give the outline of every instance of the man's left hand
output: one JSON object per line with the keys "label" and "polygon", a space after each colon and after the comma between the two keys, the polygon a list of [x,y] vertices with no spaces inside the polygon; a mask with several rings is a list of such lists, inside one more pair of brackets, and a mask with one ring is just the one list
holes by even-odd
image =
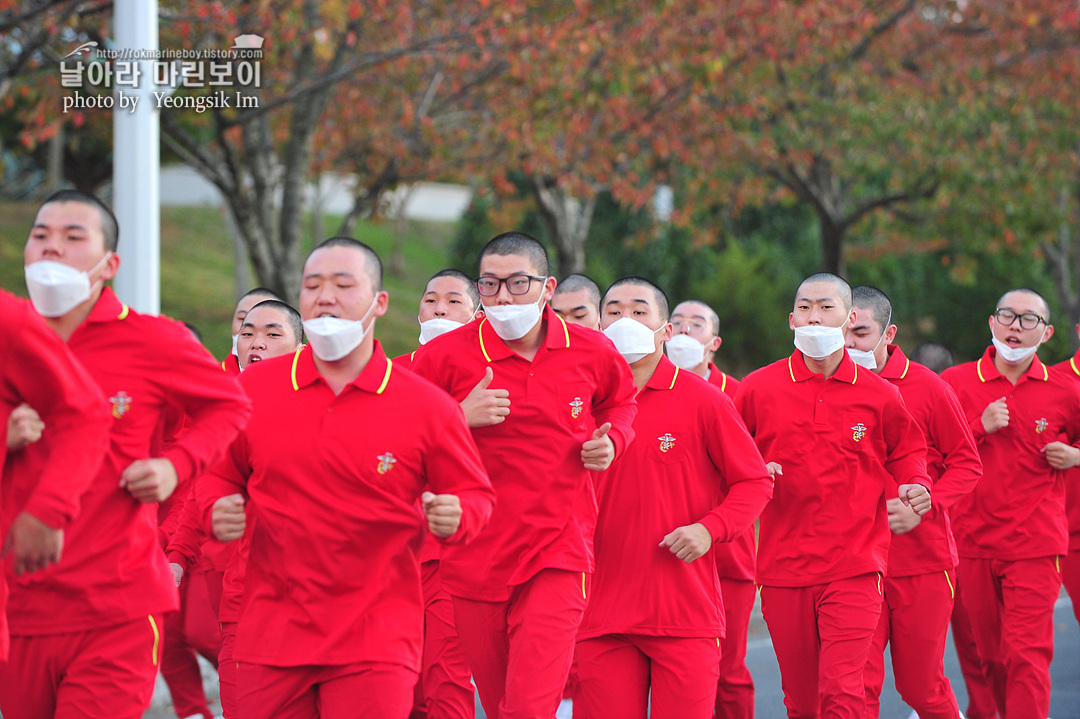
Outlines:
{"label": "man's left hand", "polygon": [[160,458],[137,460],[122,472],[120,487],[127,490],[136,500],[145,503],[151,503],[162,502],[172,494],[178,483],[178,477],[174,466],[168,459]]}

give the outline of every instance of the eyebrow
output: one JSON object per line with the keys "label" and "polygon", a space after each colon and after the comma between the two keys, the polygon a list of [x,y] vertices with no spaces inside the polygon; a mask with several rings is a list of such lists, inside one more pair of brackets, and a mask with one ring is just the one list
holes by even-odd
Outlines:
{"label": "eyebrow", "polygon": [[819,298],[817,299],[813,299],[806,297],[800,297],[796,302],[801,302],[822,303],[829,302],[834,304],[838,301],[830,297]]}
{"label": "eyebrow", "polygon": [[[458,291],[451,290],[445,293],[449,295],[465,296],[465,293]],[[431,294],[437,295],[438,293],[434,290],[429,290],[424,293],[424,297]]]}
{"label": "eyebrow", "polygon": [[701,315],[684,315],[680,313],[672,316],[672,319],[679,318],[685,318],[701,320],[704,323],[708,319]]}
{"label": "eyebrow", "polygon": [[[650,304],[648,300],[640,298],[635,298],[629,301],[650,306]],[[605,302],[605,308],[613,304],[619,304],[621,301],[614,299]]]}
{"label": "eyebrow", "polygon": [[[280,323],[274,322],[264,323],[263,328],[271,328],[284,329],[284,325]],[[248,327],[256,328],[256,324],[249,322],[244,322],[241,328]]]}
{"label": "eyebrow", "polygon": [[[62,229],[69,230],[75,229],[76,230],[81,230],[85,232],[89,232],[89,229],[85,226],[78,224],[67,224],[69,225],[64,225]],[[41,228],[44,229],[49,229],[50,226],[44,223],[40,222],[35,222],[33,229]]]}
{"label": "eyebrow", "polygon": [[[350,272],[344,271],[335,271],[328,276],[333,277],[346,277],[355,279],[356,275]],[[309,273],[304,275],[304,279],[319,278],[325,276],[320,273]]]}

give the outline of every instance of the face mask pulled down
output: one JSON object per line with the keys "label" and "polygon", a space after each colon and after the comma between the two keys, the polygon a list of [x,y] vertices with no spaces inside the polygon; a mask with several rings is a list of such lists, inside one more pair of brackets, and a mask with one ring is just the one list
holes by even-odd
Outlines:
{"label": "face mask pulled down", "polygon": [[885,325],[881,336],[872,351],[867,351],[849,348],[848,353],[852,360],[857,364],[873,371],[877,368],[876,357],[876,353],[881,344],[884,340],[885,334],[891,322],[891,311],[889,317]]}
{"label": "face mask pulled down", "polygon": [[27,288],[33,305],[40,315],[50,318],[61,317],[91,297],[93,289],[89,277],[106,262],[112,253],[108,252],[89,272],[82,272],[62,263],[46,260],[42,260],[25,266],[24,270]]}
{"label": "face mask pulled down", "polygon": [[328,316],[317,317],[303,322],[304,331],[313,352],[319,359],[329,362],[337,361],[346,356],[362,343],[367,333],[364,324],[373,311],[378,296],[377,294],[362,319],[357,321]]}
{"label": "face mask pulled down", "polygon": [[1029,347],[1013,347],[999,340],[995,337],[992,337],[992,342],[997,351],[998,356],[1004,361],[1009,364],[1020,364],[1030,359],[1036,352],[1038,348],[1039,344]]}

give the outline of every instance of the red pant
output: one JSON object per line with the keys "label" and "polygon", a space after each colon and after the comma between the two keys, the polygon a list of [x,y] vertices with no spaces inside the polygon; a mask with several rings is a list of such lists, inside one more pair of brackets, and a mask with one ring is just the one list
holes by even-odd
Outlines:
{"label": "red pant", "polygon": [[820,585],[792,588],[762,586],[761,590],[762,610],[769,629],[780,670],[787,711],[790,718],[862,719],[865,703],[863,676],[868,654],[881,612],[881,574],[873,573]]}
{"label": "red pant", "polygon": [[1080,550],[1069,554],[1061,558],[1061,572],[1064,585],[1072,601],[1072,606],[1074,615],[1080,623]]}
{"label": "red pant", "polygon": [[413,716],[431,719],[473,719],[475,715],[475,700],[470,670],[455,627],[452,597],[440,586],[438,561],[429,561],[422,565],[423,594],[425,603],[425,620],[422,676],[417,685]]}
{"label": "red pant", "polygon": [[453,597],[456,623],[469,665],[472,669],[486,714],[491,719],[528,719],[554,716],[569,674],[577,631],[586,605],[589,575],[557,569],[545,569],[524,583],[514,587],[509,600],[502,602],[486,602]]}
{"label": "red pant", "polygon": [[756,587],[752,581],[731,579],[720,577],[720,583],[726,618],[726,636],[721,639],[719,678],[715,703],[715,716],[719,719],[753,719],[755,699],[753,679],[745,663],[747,648],[748,627],[756,595]]}
{"label": "red pant", "polygon": [[[165,618],[164,649],[161,662],[161,673],[168,686],[177,716],[186,718],[200,713],[207,719],[212,719],[202,682],[202,678],[196,652],[216,666],[221,646],[221,633],[211,601],[207,572],[195,568],[184,575],[180,587],[180,611]],[[220,587],[220,573],[215,573]]]}
{"label": "red pant", "polygon": [[407,719],[411,708],[413,689],[418,677],[416,672],[403,666],[385,663],[361,663],[339,666],[275,667],[244,662],[239,669],[240,690],[238,700],[241,719],[353,719],[357,717],[378,717],[382,719]]}
{"label": "red pant", "polygon": [[239,715],[239,708],[237,703],[239,662],[234,657],[237,627],[237,622],[224,622],[219,625],[221,634],[221,648],[218,658],[218,673],[220,697],[224,719],[236,719]]}
{"label": "red pant", "polygon": [[956,719],[959,715],[959,709],[949,681],[944,674],[943,658],[954,595],[955,572],[943,572],[885,579],[883,608],[865,670],[866,708],[864,716],[868,719],[878,719],[880,703],[879,699],[885,675],[884,651],[887,644],[890,648],[896,687],[903,700],[916,711],[921,719]]}
{"label": "red pant", "polygon": [[987,679],[982,660],[978,654],[970,621],[963,599],[963,583],[958,574],[951,623],[954,644],[968,695],[968,704],[965,714],[968,719],[996,719],[997,714],[996,702]]}
{"label": "red pant", "polygon": [[7,719],[140,719],[150,704],[161,654],[161,616],[152,616],[126,623],[77,633],[36,636],[12,636],[9,661],[0,667],[0,713]]}
{"label": "red pant", "polygon": [[687,638],[618,634],[582,640],[577,644],[579,681],[573,709],[575,719],[669,719],[712,719],[715,700],[715,692],[719,675],[720,638]]}
{"label": "red pant", "polygon": [[1060,593],[1061,579],[1058,556],[1012,561],[961,558],[960,572],[966,606],[979,653],[998,707],[1008,719],[1044,719],[1048,715],[1050,699],[1050,665],[1053,654],[1053,614],[1055,602]]}

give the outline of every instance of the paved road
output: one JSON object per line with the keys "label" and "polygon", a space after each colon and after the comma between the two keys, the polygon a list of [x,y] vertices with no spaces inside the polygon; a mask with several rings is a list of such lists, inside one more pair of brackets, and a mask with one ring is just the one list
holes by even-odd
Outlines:
{"label": "paved road", "polygon": [[[1055,656],[1052,668],[1053,690],[1051,704],[1051,718],[1056,719],[1080,719],[1080,630],[1073,615],[1070,599],[1063,594],[1055,609]],[[756,702],[756,715],[762,719],[785,718],[779,672],[769,637],[759,612],[755,608],[748,651],[748,664],[757,685]],[[881,699],[881,719],[906,719],[911,711],[900,699],[893,686],[891,663],[887,663],[886,683]],[[950,637],[946,653],[946,670],[962,709],[966,707],[967,696]],[[159,681],[161,688],[150,711],[145,715],[144,719],[174,719],[163,684]],[[207,683],[209,692],[216,696],[216,683],[211,673]],[[485,715],[478,703],[477,717],[484,719]]]}

